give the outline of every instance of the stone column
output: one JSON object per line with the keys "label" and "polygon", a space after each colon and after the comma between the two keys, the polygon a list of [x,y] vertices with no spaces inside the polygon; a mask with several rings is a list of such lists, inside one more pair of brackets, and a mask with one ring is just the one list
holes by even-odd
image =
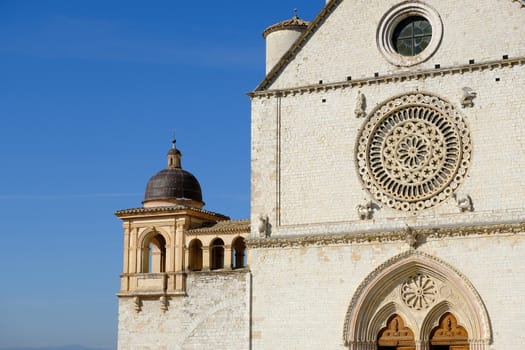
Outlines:
{"label": "stone column", "polygon": [[131,227],[128,221],[123,224],[124,237],[123,238],[123,270],[122,268],[123,276],[121,279],[121,291],[129,291],[129,275],[130,246],[130,233]]}
{"label": "stone column", "polygon": [[232,267],[232,252],[231,245],[224,245],[224,268],[227,269],[231,269]]}
{"label": "stone column", "polygon": [[209,271],[210,269],[210,257],[209,246],[203,246],[202,249],[202,253],[203,263],[202,270],[205,271]]}
{"label": "stone column", "polygon": [[415,348],[415,350],[428,350],[429,348],[429,342],[427,341],[416,341]]}
{"label": "stone column", "polygon": [[128,273],[138,273],[139,271],[137,264],[138,256],[139,252],[137,250],[137,244],[138,228],[133,228],[131,231],[130,240],[130,244],[129,253],[128,251],[130,261],[129,262],[129,268]]}
{"label": "stone column", "polygon": [[176,219],[175,232],[175,243],[174,247],[175,267],[175,284],[174,289],[183,291],[185,283],[183,274],[185,257],[184,250],[184,236],[187,224],[187,220],[184,218]]}

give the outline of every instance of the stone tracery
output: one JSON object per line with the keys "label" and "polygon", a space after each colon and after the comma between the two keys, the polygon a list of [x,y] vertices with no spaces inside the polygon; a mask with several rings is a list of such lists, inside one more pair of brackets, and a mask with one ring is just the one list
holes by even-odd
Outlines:
{"label": "stone tracery", "polygon": [[357,149],[358,169],[365,186],[377,200],[392,208],[408,211],[420,210],[431,207],[448,198],[462,181],[470,162],[470,152],[471,148],[469,131],[463,119],[451,104],[432,95],[421,93],[414,93],[392,99],[376,110],[364,126],[359,135]]}
{"label": "stone tracery", "polygon": [[[438,258],[419,252],[411,250],[387,261],[367,276],[354,294],[347,311],[343,333],[344,345],[354,350],[367,350],[376,348],[377,335],[385,326],[385,320],[394,314],[400,315],[414,332],[416,343],[420,341],[422,346],[429,340],[428,336],[435,327],[442,316],[448,312],[458,316],[462,320],[467,322],[463,324],[469,337],[468,343],[473,345],[472,349],[481,350],[486,349],[492,338],[490,323],[487,312],[481,298],[468,279],[452,267]],[[417,283],[425,289],[430,287],[426,293],[434,295],[435,299],[425,309],[417,310],[406,304],[403,289],[399,287],[412,280],[414,276],[421,276],[422,283]],[[417,285],[409,290],[418,290]],[[423,316],[423,322],[416,321]],[[429,349],[427,345],[419,349]]]}

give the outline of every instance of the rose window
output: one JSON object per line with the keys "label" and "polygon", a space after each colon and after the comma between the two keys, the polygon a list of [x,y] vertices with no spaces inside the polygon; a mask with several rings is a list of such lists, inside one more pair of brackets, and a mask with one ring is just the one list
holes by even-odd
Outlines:
{"label": "rose window", "polygon": [[358,169],[365,186],[377,200],[390,207],[403,210],[418,210],[430,207],[448,198],[462,181],[470,161],[470,135],[462,118],[449,103],[434,96],[422,94],[413,94],[400,97],[390,101],[375,111],[363,128],[358,139]]}

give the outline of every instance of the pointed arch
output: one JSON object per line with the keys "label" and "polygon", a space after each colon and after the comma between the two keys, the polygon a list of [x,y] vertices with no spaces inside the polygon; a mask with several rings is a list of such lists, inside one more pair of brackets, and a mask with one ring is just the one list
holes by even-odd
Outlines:
{"label": "pointed arch", "polygon": [[[426,313],[426,317],[421,326],[412,328],[416,333],[416,341],[427,340],[432,329],[438,324],[441,317],[445,312],[455,313],[462,321],[469,335],[471,344],[476,344],[475,349],[482,350],[491,342],[492,338],[490,323],[487,311],[479,294],[468,279],[452,266],[440,259],[430,255],[416,251],[411,250],[394,257],[384,263],[367,276],[354,293],[346,314],[343,335],[345,345],[354,350],[363,349],[369,349],[371,344],[375,341],[382,324],[393,314],[405,311],[404,317],[409,325],[411,321],[410,312]],[[409,304],[403,302],[400,296],[401,286],[413,277],[421,275],[426,276],[434,281],[440,288],[438,293],[437,286],[435,299],[423,310],[414,311]]]}
{"label": "pointed arch", "polygon": [[399,305],[391,301],[376,311],[370,322],[370,326],[368,327],[367,336],[371,339],[375,339],[382,329],[388,327],[388,322],[394,314],[400,316],[403,320],[404,324],[417,334],[419,329],[417,325],[417,321],[410,314],[405,312]]}

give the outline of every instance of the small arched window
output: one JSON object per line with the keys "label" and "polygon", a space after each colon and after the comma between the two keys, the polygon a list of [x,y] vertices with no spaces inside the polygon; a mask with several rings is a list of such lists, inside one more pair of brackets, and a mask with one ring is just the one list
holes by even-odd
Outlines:
{"label": "small arched window", "polygon": [[247,263],[246,258],[246,246],[245,241],[243,237],[238,237],[233,241],[232,246],[232,268],[235,269],[246,267]]}
{"label": "small arched window", "polygon": [[202,265],[203,260],[202,255],[202,244],[200,240],[198,239],[194,239],[190,242],[189,247],[189,270],[192,271],[201,271],[203,263]]}
{"label": "small arched window", "polygon": [[210,247],[210,268],[211,270],[222,269],[224,268],[224,242],[221,238],[216,238],[211,242]]}
{"label": "small arched window", "polygon": [[166,270],[166,242],[163,236],[159,234],[157,234],[145,242],[144,252],[143,257],[143,267],[142,272],[147,273],[164,273]]}

